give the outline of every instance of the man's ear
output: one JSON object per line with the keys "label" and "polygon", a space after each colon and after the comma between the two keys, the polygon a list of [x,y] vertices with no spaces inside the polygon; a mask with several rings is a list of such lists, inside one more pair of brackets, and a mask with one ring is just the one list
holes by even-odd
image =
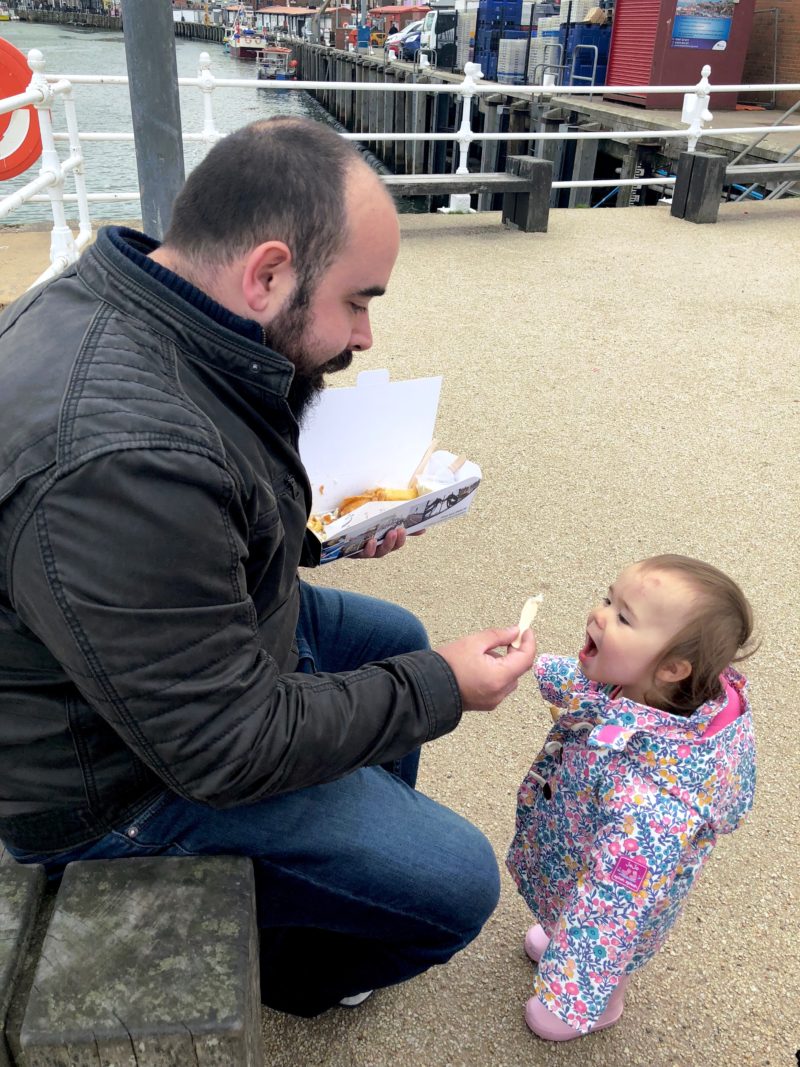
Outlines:
{"label": "man's ear", "polygon": [[267,322],[279,312],[284,306],[296,287],[296,276],[293,264],[291,251],[285,243],[280,241],[269,241],[256,246],[246,257],[242,278],[242,294],[255,319],[263,323]]}
{"label": "man's ear", "polygon": [[689,676],[692,672],[692,667],[690,662],[685,659],[676,659],[666,661],[659,666],[655,673],[655,679],[658,683],[669,685],[676,684]]}

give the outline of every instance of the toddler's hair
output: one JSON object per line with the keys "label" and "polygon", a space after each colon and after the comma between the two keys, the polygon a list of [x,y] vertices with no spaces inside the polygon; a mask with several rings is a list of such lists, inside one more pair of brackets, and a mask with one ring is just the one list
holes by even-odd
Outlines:
{"label": "toddler's hair", "polygon": [[721,689],[719,676],[729,665],[746,659],[757,649],[750,646],[753,629],[753,616],[751,606],[736,582],[714,566],[692,558],[675,554],[664,554],[640,561],[638,566],[647,571],[667,571],[683,575],[695,589],[699,596],[697,610],[692,619],[677,636],[661,657],[659,666],[676,659],[686,659],[693,668],[688,677],[676,684],[668,696],[671,707],[680,712],[691,713],[708,700],[719,696]]}

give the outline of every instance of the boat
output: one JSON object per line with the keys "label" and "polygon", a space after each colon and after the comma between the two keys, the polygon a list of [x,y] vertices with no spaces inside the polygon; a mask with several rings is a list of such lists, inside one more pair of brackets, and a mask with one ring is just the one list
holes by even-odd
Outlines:
{"label": "boat", "polygon": [[260,51],[269,44],[262,31],[256,28],[253,21],[252,9],[247,9],[240,7],[230,31],[224,38],[223,43],[231,56],[238,59],[251,60],[255,61]]}
{"label": "boat", "polygon": [[225,42],[230,55],[235,58],[255,61],[259,52],[265,47],[267,43],[262,33],[254,28],[235,26]]}
{"label": "boat", "polygon": [[297,62],[293,57],[293,48],[283,45],[270,43],[265,45],[259,52],[256,58],[257,66],[257,79],[262,80],[294,80],[297,75]]}

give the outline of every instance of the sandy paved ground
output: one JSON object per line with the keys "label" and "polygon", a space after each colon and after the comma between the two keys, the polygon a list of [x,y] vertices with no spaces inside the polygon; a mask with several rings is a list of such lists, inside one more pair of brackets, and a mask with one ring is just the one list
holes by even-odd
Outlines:
{"label": "sandy paved ground", "polygon": [[[531,1067],[557,1065],[620,1067],[790,1067],[800,1044],[798,740],[798,448],[798,308],[800,304],[800,202],[724,207],[719,225],[697,226],[671,219],[666,208],[554,212],[547,236],[504,232],[497,217],[404,217],[404,244],[391,287],[374,314],[375,347],[358,361],[361,368],[388,366],[395,377],[444,375],[438,434],[444,446],[467,452],[483,469],[484,480],[469,516],[441,526],[388,561],[333,563],[318,580],[397,599],[423,617],[435,644],[482,626],[513,623],[527,594],[543,589],[547,597],[537,624],[540,649],[566,653],[577,649],[588,605],[622,565],[646,555],[671,549],[706,558],[736,576],[754,604],[764,645],[749,666],[760,745],[758,803],[746,827],[720,845],[666,948],[631,985],[624,1017],[616,1028],[561,1047],[539,1042],[527,1033],[520,1013],[532,980],[520,943],[529,918],[506,876],[500,907],[477,942],[448,965],[397,989],[382,991],[357,1010],[337,1009],[310,1023],[264,1011],[265,1043],[269,1067]],[[427,749],[420,787],[465,814],[486,832],[501,860],[513,826],[515,791],[549,723],[530,678],[494,715],[467,714],[458,730]],[[0,230],[0,304],[46,266],[48,236]]]}

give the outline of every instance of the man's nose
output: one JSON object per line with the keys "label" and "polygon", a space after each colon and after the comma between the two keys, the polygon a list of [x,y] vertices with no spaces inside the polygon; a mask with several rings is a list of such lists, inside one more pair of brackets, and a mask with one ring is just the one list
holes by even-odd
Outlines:
{"label": "man's nose", "polygon": [[366,311],[365,313],[359,316],[357,324],[352,333],[349,347],[353,350],[362,351],[372,348],[373,340],[369,315]]}

